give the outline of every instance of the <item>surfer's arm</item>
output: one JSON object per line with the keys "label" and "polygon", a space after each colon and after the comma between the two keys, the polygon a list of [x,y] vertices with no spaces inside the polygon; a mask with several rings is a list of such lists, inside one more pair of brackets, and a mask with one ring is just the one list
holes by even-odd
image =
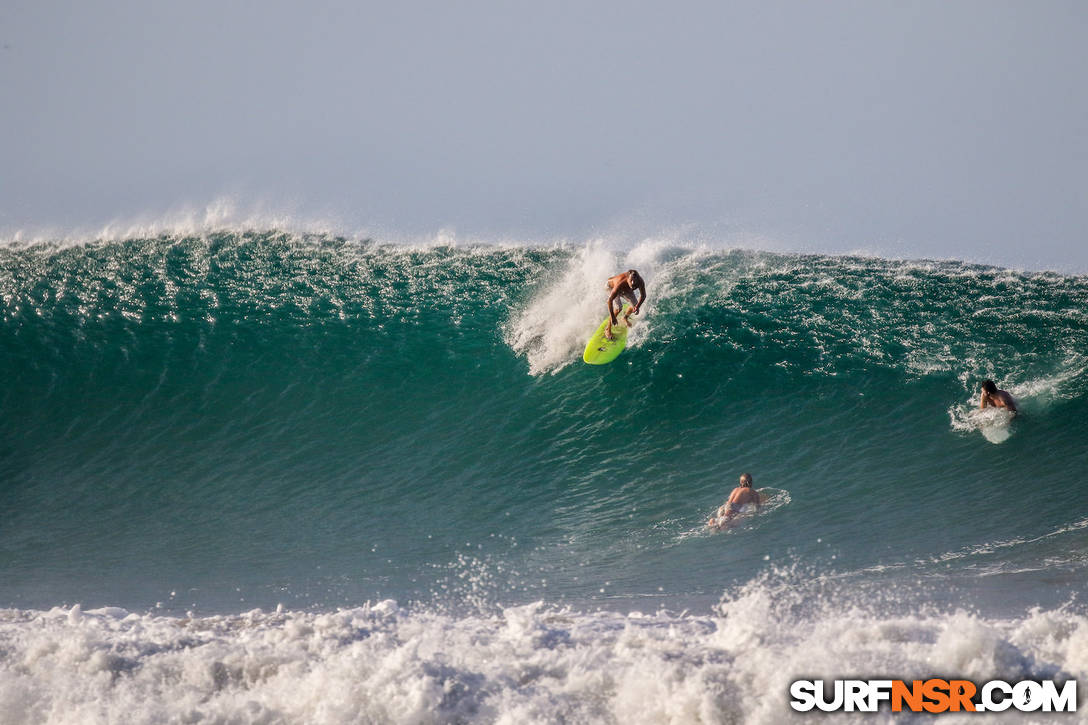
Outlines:
{"label": "surfer's arm", "polygon": [[642,305],[646,300],[648,295],[646,289],[645,285],[640,279],[637,289],[637,291],[641,293],[641,297],[634,307],[633,312],[637,315]]}

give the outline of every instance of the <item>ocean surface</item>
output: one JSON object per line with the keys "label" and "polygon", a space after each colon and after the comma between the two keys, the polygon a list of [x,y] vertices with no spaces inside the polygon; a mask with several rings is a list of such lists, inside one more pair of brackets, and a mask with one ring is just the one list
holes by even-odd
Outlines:
{"label": "ocean surface", "polygon": [[[221,231],[0,245],[0,723],[729,723],[790,721],[788,684],[799,677],[962,677],[978,681],[1075,677],[1088,686],[1088,278],[959,263],[764,253],[657,240],[621,250],[601,244],[396,245],[319,233]],[[633,266],[647,279],[649,298],[618,361],[599,368],[581,363],[582,346],[605,314],[605,278]],[[720,534],[704,524],[747,470],[769,505]],[[979,383],[988,377],[1019,399],[1023,414],[1012,421],[976,411]]]}

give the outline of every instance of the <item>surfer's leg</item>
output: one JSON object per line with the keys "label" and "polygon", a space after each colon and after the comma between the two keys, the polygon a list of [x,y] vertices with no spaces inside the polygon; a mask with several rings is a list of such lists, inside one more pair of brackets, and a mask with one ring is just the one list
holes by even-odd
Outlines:
{"label": "surfer's leg", "polygon": [[[606,339],[610,341],[614,339],[612,332],[612,327],[611,316],[607,322],[605,334]],[[619,303],[620,307],[617,307],[617,300],[613,300],[610,306],[610,309],[615,315],[622,311],[622,303]]]}
{"label": "surfer's leg", "polygon": [[[628,302],[630,306],[624,316],[624,321],[625,325],[630,326],[630,317],[633,313],[634,306],[637,304],[635,298],[634,293],[623,295],[624,299]],[[622,304],[621,309],[622,311]]]}

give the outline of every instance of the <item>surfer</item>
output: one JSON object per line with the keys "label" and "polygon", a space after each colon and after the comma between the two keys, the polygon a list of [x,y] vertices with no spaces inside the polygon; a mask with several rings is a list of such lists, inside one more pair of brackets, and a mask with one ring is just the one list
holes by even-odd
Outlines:
{"label": "surfer", "polygon": [[[605,331],[605,337],[609,340],[613,339],[612,326],[618,323],[617,314],[622,308],[622,300],[617,308],[613,306],[618,296],[628,301],[632,306],[624,316],[624,323],[629,325],[629,318],[631,314],[638,314],[641,304],[645,302],[647,295],[644,281],[636,270],[632,269],[608,278],[606,285],[609,295],[607,303],[609,316],[609,320]],[[641,301],[637,301],[635,295],[636,290],[641,293]]]}
{"label": "surfer", "polygon": [[1004,408],[1014,414],[1018,413],[1018,408],[1015,400],[1010,393],[1004,390],[998,389],[992,380],[988,379],[982,383],[981,390],[980,409],[984,409],[990,407]]}
{"label": "surfer", "polygon": [[756,512],[760,510],[762,497],[752,486],[753,480],[750,473],[744,473],[740,476],[739,484],[731,493],[726,503],[717,510],[716,515],[710,518],[707,525],[716,528],[722,528],[732,519],[740,513],[742,508],[750,504],[755,504]]}

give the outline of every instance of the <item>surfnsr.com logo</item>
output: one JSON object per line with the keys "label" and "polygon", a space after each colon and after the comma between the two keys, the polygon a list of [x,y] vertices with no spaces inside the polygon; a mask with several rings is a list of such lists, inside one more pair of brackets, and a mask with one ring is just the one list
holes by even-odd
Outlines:
{"label": "surfnsr.com logo", "polygon": [[994,679],[979,686],[968,680],[948,680],[933,678],[925,680],[834,680],[830,687],[824,680],[796,680],[790,686],[791,706],[795,711],[808,712],[815,708],[822,711],[875,712],[886,702],[893,713],[904,711],[934,713],[957,712],[1001,712],[1011,708],[1023,712],[1075,712],[1077,705],[1077,681],[1070,679],[1060,686],[1053,680],[1008,682]]}

